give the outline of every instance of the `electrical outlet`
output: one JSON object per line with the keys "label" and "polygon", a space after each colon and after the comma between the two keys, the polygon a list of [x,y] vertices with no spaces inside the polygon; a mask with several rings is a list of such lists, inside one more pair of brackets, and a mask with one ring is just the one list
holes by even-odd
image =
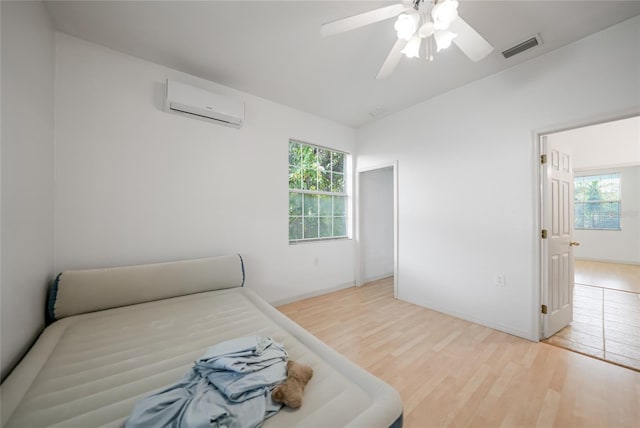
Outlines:
{"label": "electrical outlet", "polygon": [[498,274],[500,275],[496,275],[495,280],[495,285],[498,287],[506,287],[506,285],[505,276],[502,274]]}

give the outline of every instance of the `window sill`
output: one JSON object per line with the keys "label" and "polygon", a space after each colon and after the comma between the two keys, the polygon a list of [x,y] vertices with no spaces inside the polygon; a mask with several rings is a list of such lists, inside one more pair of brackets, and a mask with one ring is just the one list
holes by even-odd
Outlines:
{"label": "window sill", "polygon": [[575,228],[575,230],[586,231],[622,231],[622,229],[620,228],[612,229],[614,228]]}
{"label": "window sill", "polygon": [[331,238],[323,238],[305,239],[301,240],[289,241],[289,245],[297,245],[311,243],[332,242],[346,240],[352,240],[352,238],[346,237],[333,237]]}

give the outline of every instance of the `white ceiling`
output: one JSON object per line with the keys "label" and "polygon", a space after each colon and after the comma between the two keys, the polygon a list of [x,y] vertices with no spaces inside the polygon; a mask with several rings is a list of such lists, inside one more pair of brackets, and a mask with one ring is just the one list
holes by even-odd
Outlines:
{"label": "white ceiling", "polygon": [[[390,4],[395,2],[342,1],[49,1],[47,5],[57,30],[212,81],[355,127],[373,119],[369,112],[380,110],[382,115],[397,111],[552,50],[640,14],[640,1],[470,1],[460,0],[459,14],[495,47],[494,52],[482,62],[472,63],[454,46],[437,54],[434,62],[403,58],[393,75],[382,82],[374,78],[396,39],[392,19],[328,38],[321,38],[319,26],[323,23]],[[501,51],[529,38],[538,32],[545,44],[507,60],[502,57]]]}

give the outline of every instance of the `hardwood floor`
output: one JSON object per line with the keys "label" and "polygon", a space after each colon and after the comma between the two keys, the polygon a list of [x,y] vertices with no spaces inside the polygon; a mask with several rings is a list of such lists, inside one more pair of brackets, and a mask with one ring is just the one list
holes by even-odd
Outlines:
{"label": "hardwood floor", "polygon": [[398,300],[393,299],[393,285],[388,278],[357,288],[351,288],[282,306],[278,309],[345,356],[395,387],[401,395],[404,403],[405,427],[460,426],[483,427],[596,427],[637,427],[640,420],[640,373],[543,343],[532,342]]}
{"label": "hardwood floor", "polygon": [[575,283],[637,293],[640,293],[640,265],[623,264],[593,261],[579,260],[575,260]]}

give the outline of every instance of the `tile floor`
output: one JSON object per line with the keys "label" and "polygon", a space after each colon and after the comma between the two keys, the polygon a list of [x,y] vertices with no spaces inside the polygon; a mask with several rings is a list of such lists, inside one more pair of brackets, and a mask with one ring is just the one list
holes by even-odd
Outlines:
{"label": "tile floor", "polygon": [[602,359],[640,371],[640,294],[581,284],[576,284],[574,290],[574,311],[573,322],[555,335],[547,340],[548,343]]}

